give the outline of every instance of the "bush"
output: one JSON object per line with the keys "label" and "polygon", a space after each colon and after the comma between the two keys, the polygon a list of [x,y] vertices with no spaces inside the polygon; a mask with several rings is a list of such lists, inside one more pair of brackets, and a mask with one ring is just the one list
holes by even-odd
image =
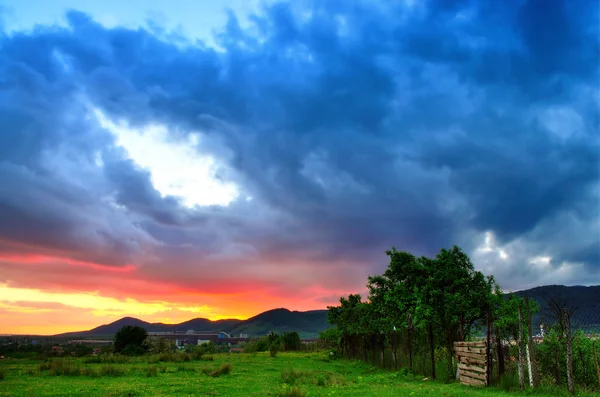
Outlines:
{"label": "bush", "polygon": [[251,341],[247,343],[244,347],[244,353],[250,353],[263,352],[268,350],[269,346],[268,342],[266,339],[262,338],[260,339]]}
{"label": "bush", "polygon": [[283,382],[292,385],[299,379],[305,376],[307,374],[304,372],[296,369],[290,368],[286,368],[281,370],[281,378]]}
{"label": "bush", "polygon": [[173,353],[177,351],[177,347],[174,341],[154,336],[150,336],[143,342],[143,346],[148,353],[150,354]]}
{"label": "bush", "polygon": [[277,342],[272,344],[269,351],[270,351],[270,356],[272,357],[276,357],[278,353],[281,349],[281,345],[280,342]]}
{"label": "bush", "polygon": [[228,374],[231,372],[232,366],[230,363],[224,363],[218,368],[214,370],[210,370],[209,368],[205,368],[201,371],[207,375],[213,377],[219,377],[219,376]]}
{"label": "bush", "polygon": [[293,331],[295,332],[285,332],[282,337],[283,342],[285,351],[296,351],[300,350],[301,344],[301,340],[298,332]]}
{"label": "bush", "polygon": [[196,360],[201,360],[205,352],[203,347],[200,345],[189,345],[185,347],[186,354],[187,353],[191,359]]}
{"label": "bush", "polygon": [[215,343],[211,341],[211,342],[200,344],[202,345],[198,345],[199,351],[203,353],[204,354],[213,354],[217,352],[217,349]]}

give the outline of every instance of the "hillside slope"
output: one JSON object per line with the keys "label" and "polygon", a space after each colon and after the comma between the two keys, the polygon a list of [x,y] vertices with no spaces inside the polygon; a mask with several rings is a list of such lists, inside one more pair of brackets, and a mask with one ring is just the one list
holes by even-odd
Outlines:
{"label": "hillside slope", "polygon": [[516,292],[514,294],[521,297],[527,296],[531,299],[536,300],[540,306],[540,312],[534,316],[533,320],[534,326],[539,326],[540,322],[549,323],[555,322],[555,315],[550,308],[549,303],[552,299],[562,307],[575,311],[572,318],[572,326],[578,328],[595,329],[600,332],[600,286],[575,286],[549,285]]}

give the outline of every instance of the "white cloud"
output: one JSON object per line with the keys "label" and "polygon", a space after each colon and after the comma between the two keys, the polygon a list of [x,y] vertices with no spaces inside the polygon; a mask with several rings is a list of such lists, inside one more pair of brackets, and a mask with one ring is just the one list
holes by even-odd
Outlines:
{"label": "white cloud", "polygon": [[189,134],[185,140],[174,140],[166,127],[162,125],[150,125],[140,130],[132,129],[124,122],[116,123],[110,120],[99,110],[95,108],[94,113],[101,126],[109,131],[115,136],[117,144],[127,151],[130,158],[137,164],[149,172],[153,186],[163,196],[174,196],[181,199],[182,203],[187,207],[216,205],[227,206],[239,196],[238,188],[234,183],[221,181],[217,177],[218,165],[215,158],[206,154],[200,154],[197,149],[200,139],[199,134],[195,133]]}

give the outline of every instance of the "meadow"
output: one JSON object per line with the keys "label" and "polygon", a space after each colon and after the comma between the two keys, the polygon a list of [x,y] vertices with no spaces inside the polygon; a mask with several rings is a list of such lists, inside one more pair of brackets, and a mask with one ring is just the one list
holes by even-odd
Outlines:
{"label": "meadow", "polygon": [[453,383],[433,382],[421,376],[414,376],[404,371],[387,371],[359,361],[343,360],[330,360],[325,352],[301,353],[279,353],[275,358],[266,353],[220,353],[197,360],[181,355],[127,357],[115,355],[83,358],[41,360],[13,359],[0,361],[0,396],[100,396],[104,397],[147,396],[271,396],[299,397],[334,396],[412,396],[507,396],[526,395],[552,396],[567,395],[562,389],[539,389],[534,392],[504,391],[494,387],[486,388],[475,388]]}

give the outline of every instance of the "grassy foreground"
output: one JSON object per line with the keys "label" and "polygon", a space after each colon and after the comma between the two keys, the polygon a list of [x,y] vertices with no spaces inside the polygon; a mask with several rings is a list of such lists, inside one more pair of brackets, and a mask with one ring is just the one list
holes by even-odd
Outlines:
{"label": "grassy foreground", "polygon": [[[156,357],[138,357],[126,363],[115,364],[85,363],[84,359],[74,359],[54,365],[31,360],[0,360],[0,396],[219,396],[285,396],[289,397],[344,396],[395,396],[514,396],[519,394],[497,390],[467,387],[459,384],[442,384],[398,372],[383,371],[360,362],[337,360],[328,361],[323,353],[281,353],[276,357],[270,357],[268,353],[244,354],[215,354],[213,361],[157,362]],[[557,395],[555,390],[552,394],[536,391],[536,395]]]}

